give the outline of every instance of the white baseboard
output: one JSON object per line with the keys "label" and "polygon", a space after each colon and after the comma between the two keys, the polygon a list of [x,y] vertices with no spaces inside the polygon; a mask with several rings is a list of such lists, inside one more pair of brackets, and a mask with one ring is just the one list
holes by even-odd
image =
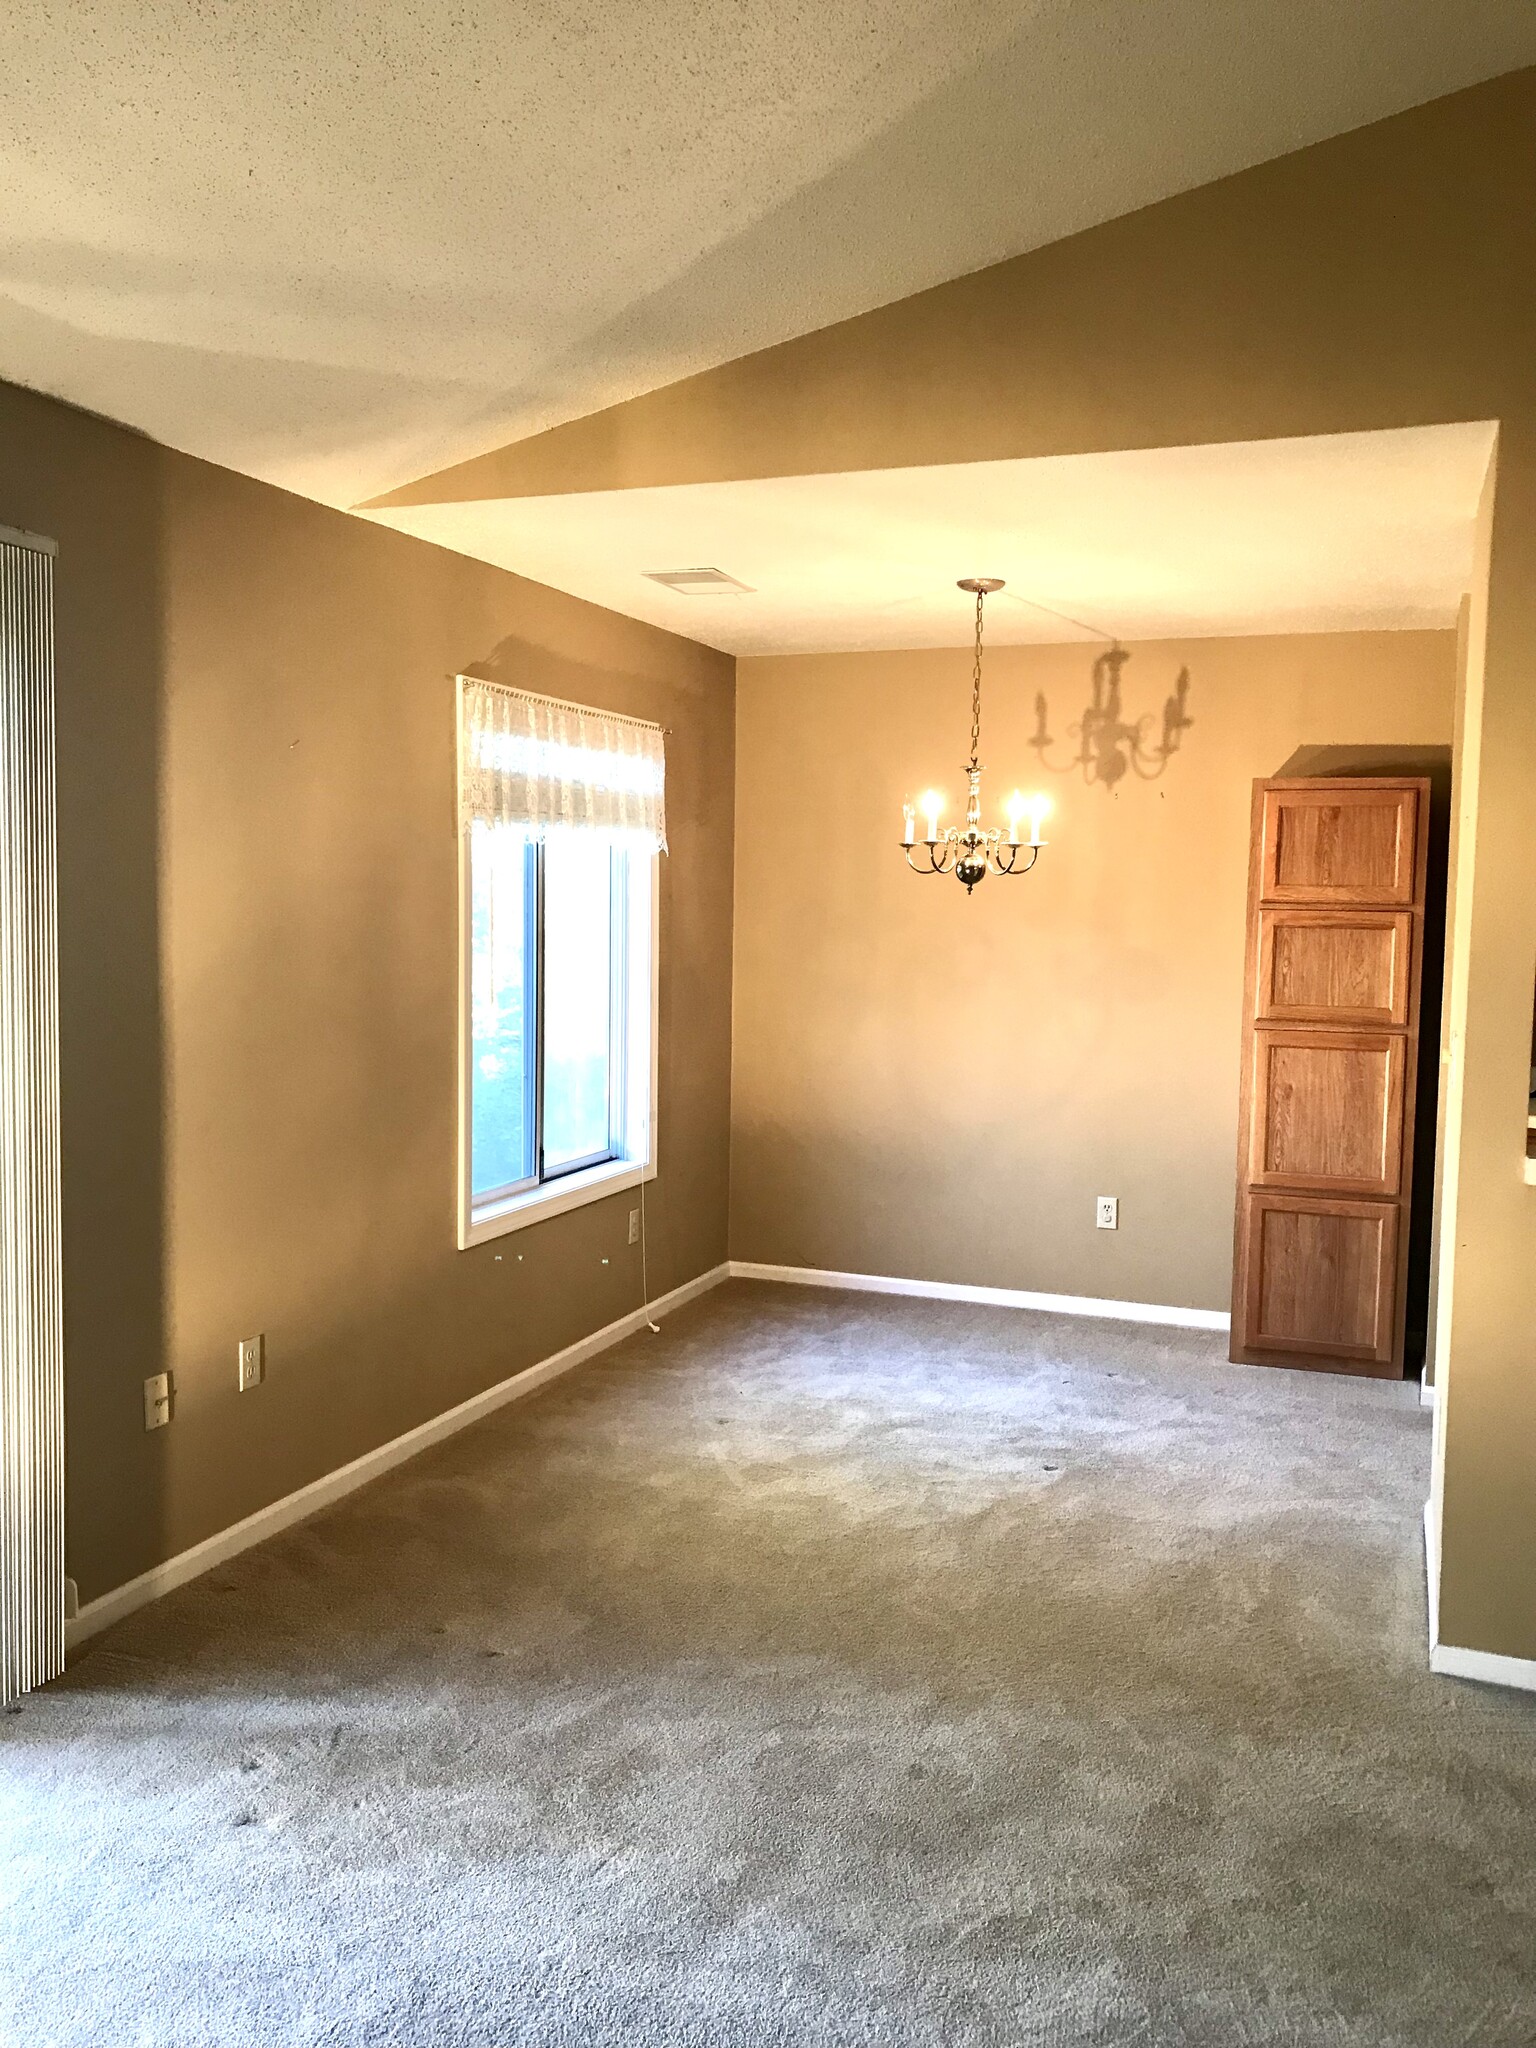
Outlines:
{"label": "white baseboard", "polygon": [[1439,1643],[1439,1548],[1438,1532],[1431,1502],[1426,1502],[1424,1518],[1431,1672],[1436,1674],[1536,1693],[1536,1661]]}
{"label": "white baseboard", "polygon": [[[70,1649],[138,1609],[249,1548],[294,1525],[508,1403],[525,1396],[643,1328],[648,1318],[646,1309],[638,1309],[275,1502],[86,1604],[66,1625],[66,1646]],[[655,1319],[710,1290],[729,1276],[723,1263],[651,1302],[649,1316]]]}
{"label": "white baseboard", "polygon": [[1433,1673],[1530,1692],[1536,1692],[1536,1659],[1525,1659],[1437,1643],[1431,1650],[1430,1667]]}
{"label": "white baseboard", "polygon": [[1436,1399],[1436,1389],[1434,1383],[1421,1376],[1419,1396],[1421,1406],[1432,1409],[1435,1405]]}
{"label": "white baseboard", "polygon": [[832,1289],[881,1293],[1225,1332],[1230,1329],[1230,1314],[1223,1311],[942,1282],[757,1263],[732,1259],[728,1268],[732,1277],[820,1287]]}

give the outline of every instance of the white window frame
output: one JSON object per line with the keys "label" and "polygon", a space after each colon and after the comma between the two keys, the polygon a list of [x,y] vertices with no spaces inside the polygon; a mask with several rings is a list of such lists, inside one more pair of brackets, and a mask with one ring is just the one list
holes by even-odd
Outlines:
{"label": "white window frame", "polygon": [[[472,980],[473,973],[471,836],[461,810],[458,820],[459,977],[458,1006],[458,1170],[457,1241],[461,1251],[653,1180],[657,1171],[657,1107],[659,1070],[660,855],[631,850],[630,871],[647,876],[649,895],[648,978],[634,974],[635,928],[630,926],[629,1016],[625,1047],[630,1063],[625,1086],[627,1134],[626,1155],[562,1173],[555,1178],[476,1206],[473,1195],[472,1126],[473,1041]],[[633,1045],[636,1014],[648,1020],[648,1051],[642,1071]]]}

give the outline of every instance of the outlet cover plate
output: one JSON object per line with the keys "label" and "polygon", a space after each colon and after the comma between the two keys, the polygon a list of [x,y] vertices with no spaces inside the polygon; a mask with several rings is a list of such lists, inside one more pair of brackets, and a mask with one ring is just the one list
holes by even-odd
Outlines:
{"label": "outlet cover plate", "polygon": [[261,1383],[264,1378],[264,1335],[259,1335],[241,1341],[238,1348],[238,1391],[247,1391]]}
{"label": "outlet cover plate", "polygon": [[1096,1226],[1101,1229],[1118,1230],[1118,1197],[1100,1196],[1096,1198]]}

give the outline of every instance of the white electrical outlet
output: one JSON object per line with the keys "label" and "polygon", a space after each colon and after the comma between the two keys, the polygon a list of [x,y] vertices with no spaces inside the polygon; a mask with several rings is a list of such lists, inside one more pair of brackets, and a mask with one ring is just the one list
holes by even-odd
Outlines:
{"label": "white electrical outlet", "polygon": [[238,1391],[247,1391],[259,1384],[264,1378],[264,1335],[257,1336],[240,1341],[238,1349]]}
{"label": "white electrical outlet", "polygon": [[168,1372],[146,1377],[143,1383],[144,1423],[146,1431],[165,1426],[171,1419],[171,1376]]}
{"label": "white electrical outlet", "polygon": [[1096,1226],[1101,1229],[1116,1230],[1118,1226],[1118,1197],[1100,1196],[1096,1198]]}
{"label": "white electrical outlet", "polygon": [[640,1212],[637,1208],[629,1210],[628,1217],[628,1243],[633,1245],[639,1242],[640,1234]]}

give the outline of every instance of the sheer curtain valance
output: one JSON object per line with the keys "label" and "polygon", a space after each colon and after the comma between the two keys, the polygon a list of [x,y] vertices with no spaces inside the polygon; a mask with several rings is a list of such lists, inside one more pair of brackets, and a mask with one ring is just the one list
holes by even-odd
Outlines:
{"label": "sheer curtain valance", "polygon": [[658,851],[666,851],[663,732],[657,725],[461,676],[461,798],[464,823],[514,824],[539,837],[554,829],[624,833]]}

